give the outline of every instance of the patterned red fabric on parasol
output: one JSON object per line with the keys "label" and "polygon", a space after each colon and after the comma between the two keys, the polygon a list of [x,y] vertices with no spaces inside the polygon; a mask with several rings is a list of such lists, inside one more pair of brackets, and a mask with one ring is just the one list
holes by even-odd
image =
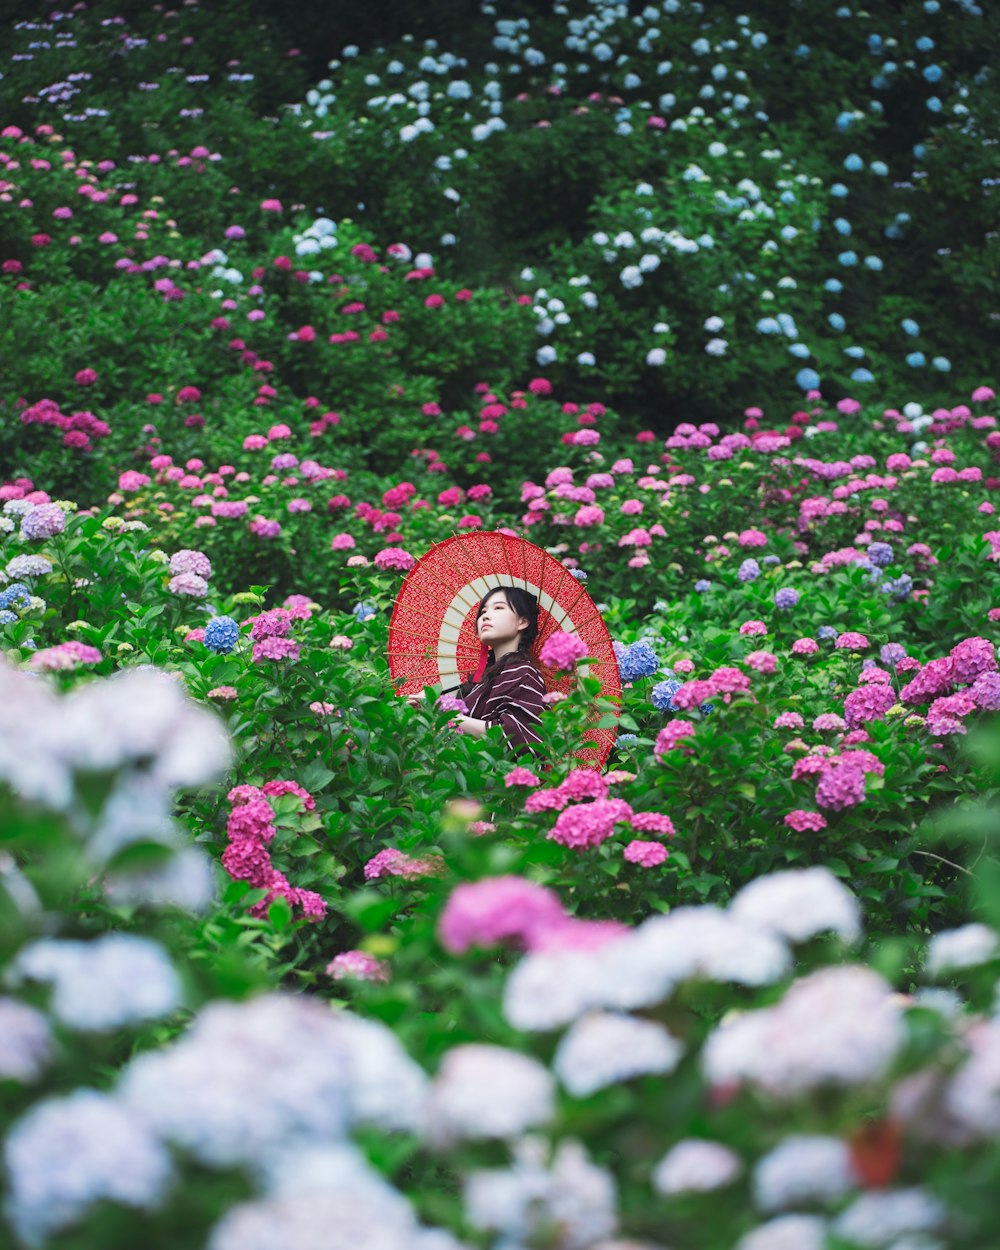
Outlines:
{"label": "patterned red fabric on parasol", "polygon": [[[550,691],[571,689],[574,675],[545,668],[538,657],[548,636],[559,629],[578,635],[587,647],[588,657],[578,668],[601,681],[601,695],[620,705],[621,689],[619,671],[608,629],[584,585],[553,556],[519,536],[496,530],[457,535],[434,545],[407,574],[397,596],[389,628],[389,664],[391,676],[402,694],[419,693],[426,685],[448,691],[477,673],[482,648],[475,627],[476,613],[483,594],[496,586],[520,586],[536,596],[539,603],[539,633],[531,652]],[[614,728],[594,728],[590,734],[597,746],[579,752],[581,762],[602,768],[617,736]]]}

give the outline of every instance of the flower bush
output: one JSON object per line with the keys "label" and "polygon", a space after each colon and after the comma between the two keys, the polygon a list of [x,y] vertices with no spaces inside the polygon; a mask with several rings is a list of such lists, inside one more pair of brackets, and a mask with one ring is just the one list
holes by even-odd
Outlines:
{"label": "flower bush", "polygon": [[[992,366],[996,17],[970,1],[841,8],[821,22],[762,3],[729,15],[678,0],[636,10],[574,1],[530,17],[487,3],[464,24],[404,6],[421,39],[287,6],[115,8],[101,1],[13,23],[0,86],[0,211],[4,212],[0,516],[0,1062],[4,1245],[102,1250],[149,1246],[593,1250],[982,1247],[993,1243],[996,1169],[997,792],[1000,441]],[[611,702],[579,632],[553,631],[538,657],[549,679],[538,754],[514,757],[499,736],[456,733],[464,702],[451,691],[398,698],[388,655],[390,613],[403,579],[436,542],[496,531],[525,536],[562,563],[558,599],[595,607],[611,634],[623,699]],[[605,768],[592,767],[591,734],[618,728]]]}

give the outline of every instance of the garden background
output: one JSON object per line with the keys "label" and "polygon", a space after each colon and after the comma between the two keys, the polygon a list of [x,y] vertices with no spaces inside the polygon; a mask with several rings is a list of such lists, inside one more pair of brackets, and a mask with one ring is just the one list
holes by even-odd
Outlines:
{"label": "garden background", "polygon": [[[297,1246],[298,1250],[930,1250],[994,1245],[1000,1126],[997,573],[1000,84],[999,15],[968,0],[816,2],[284,5],[271,3],[7,5],[0,65],[0,687],[0,1105],[4,1176],[1,1244],[92,1250]],[[611,706],[583,665],[543,715],[546,759],[513,758],[498,735],[462,737],[431,689],[417,709],[396,697],[386,661],[389,615],[403,577],[433,542],[495,528],[522,534],[561,560],[598,604],[614,640],[625,699]],[[616,718],[618,743],[604,772],[578,766],[589,725]]]}

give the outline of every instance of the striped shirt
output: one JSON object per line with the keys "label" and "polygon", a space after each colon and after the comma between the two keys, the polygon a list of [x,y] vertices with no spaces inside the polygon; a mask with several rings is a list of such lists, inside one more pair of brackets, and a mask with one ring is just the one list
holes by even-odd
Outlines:
{"label": "striped shirt", "polygon": [[519,754],[531,750],[533,745],[541,742],[539,731],[540,715],[544,708],[545,684],[540,672],[529,659],[512,661],[502,669],[491,685],[488,681],[474,684],[463,693],[469,716],[483,720],[489,725],[500,725],[509,745]]}

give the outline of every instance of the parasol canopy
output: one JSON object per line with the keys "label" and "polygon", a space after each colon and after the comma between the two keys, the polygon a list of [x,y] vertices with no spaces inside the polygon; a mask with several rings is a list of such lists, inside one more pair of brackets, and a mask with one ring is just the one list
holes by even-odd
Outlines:
{"label": "parasol canopy", "polygon": [[[474,676],[480,663],[481,645],[476,628],[476,615],[482,596],[495,587],[518,586],[535,595],[539,604],[539,630],[531,653],[543,676],[547,690],[566,692],[575,684],[573,674],[547,668],[540,660],[541,649],[550,634],[560,630],[579,636],[587,648],[588,658],[580,662],[577,669],[601,680],[601,695],[620,705],[621,687],[618,666],[608,629],[584,585],[555,557],[520,536],[500,531],[470,532],[433,545],[407,574],[397,596],[389,627],[389,665],[391,677],[402,694],[418,693],[427,685],[446,692]],[[597,746],[579,753],[582,761],[601,768],[615,743],[616,728],[593,728],[589,734]]]}

